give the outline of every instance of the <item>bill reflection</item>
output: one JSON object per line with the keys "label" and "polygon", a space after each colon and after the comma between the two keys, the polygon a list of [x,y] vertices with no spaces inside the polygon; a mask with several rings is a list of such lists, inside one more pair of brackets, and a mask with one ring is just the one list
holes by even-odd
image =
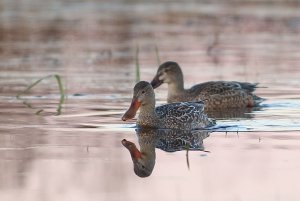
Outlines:
{"label": "bill reflection", "polygon": [[185,150],[194,151],[204,151],[203,140],[210,135],[211,131],[199,130],[185,130],[163,129],[137,129],[136,132],[140,149],[132,142],[125,139],[121,140],[123,146],[127,148],[131,156],[133,162],[134,170],[135,174],[140,177],[147,177],[151,175],[155,165],[156,156],[155,149],[156,148],[160,149],[167,152],[173,152]]}

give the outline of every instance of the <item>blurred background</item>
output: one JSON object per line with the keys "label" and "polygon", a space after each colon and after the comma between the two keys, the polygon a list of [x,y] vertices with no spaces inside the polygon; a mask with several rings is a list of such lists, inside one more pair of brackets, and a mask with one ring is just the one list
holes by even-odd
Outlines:
{"label": "blurred background", "polygon": [[[0,0],[0,201],[22,200],[26,201],[95,200],[230,200],[299,200],[299,193],[296,187],[300,177],[299,169],[300,91],[300,0],[235,0],[187,1],[85,0]],[[220,131],[212,134],[204,140],[204,145],[211,153],[190,152],[190,170],[186,163],[186,152],[167,153],[157,149],[156,166],[151,176],[145,179],[139,178],[133,173],[130,155],[121,144],[123,137],[139,144],[133,127],[134,121],[125,124],[119,119],[130,104],[133,87],[136,81],[136,60],[140,66],[140,79],[149,81],[153,78],[160,63],[168,60],[175,61],[181,65],[185,78],[186,87],[202,82],[213,80],[229,80],[259,82],[262,88],[258,88],[256,94],[267,99],[264,103],[264,109],[230,119],[220,119],[218,124],[237,125],[233,130],[240,130],[239,134]],[[46,78],[24,95],[22,100],[16,99],[16,95],[37,80],[54,73],[61,76],[67,97],[60,116],[55,115],[60,96],[56,79]],[[166,102],[166,85],[155,91],[159,105]],[[33,110],[22,104],[24,100],[31,103]],[[34,113],[43,109],[39,115]]]}

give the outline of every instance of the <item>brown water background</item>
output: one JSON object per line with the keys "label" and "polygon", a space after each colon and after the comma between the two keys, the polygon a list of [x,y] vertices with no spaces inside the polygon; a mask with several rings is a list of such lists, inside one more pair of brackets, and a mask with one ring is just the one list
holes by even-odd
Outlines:
{"label": "brown water background", "polygon": [[[0,0],[0,201],[20,200],[25,201],[140,200],[169,200],[238,201],[253,200],[296,201],[300,199],[299,190],[300,170],[300,89],[300,3],[296,1],[229,1],[145,1],[47,0]],[[209,152],[189,152],[190,170],[187,166],[185,151],[169,153],[156,149],[156,165],[152,175],[147,178],[139,178],[134,174],[129,153],[121,144],[123,137],[137,143],[133,120],[127,123],[121,122],[121,116],[129,105],[135,80],[135,55],[138,46],[141,80],[151,80],[157,69],[156,47],[161,62],[169,60],[177,61],[183,68],[186,88],[203,81],[218,80],[235,80],[261,83],[256,94],[267,99],[262,105],[263,107],[234,118],[219,118],[217,130],[204,140],[204,146]],[[62,76],[67,96],[61,115],[55,115],[60,96],[56,81],[52,78],[46,79],[23,96],[35,109],[28,108],[15,96],[35,81],[52,73]],[[155,91],[158,104],[165,103],[167,87],[163,86]],[[37,116],[35,112],[43,108],[44,112]]]}

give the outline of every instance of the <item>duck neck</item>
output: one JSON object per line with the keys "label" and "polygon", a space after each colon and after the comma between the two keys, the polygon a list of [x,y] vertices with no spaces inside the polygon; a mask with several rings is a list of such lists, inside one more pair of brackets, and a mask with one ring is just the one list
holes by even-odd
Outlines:
{"label": "duck neck", "polygon": [[139,117],[150,117],[148,116],[152,117],[152,116],[154,117],[156,115],[155,110],[155,100],[150,102],[149,102],[145,104],[142,104],[140,108],[140,112]]}
{"label": "duck neck", "polygon": [[141,105],[140,109],[140,113],[137,120],[137,124],[138,124],[145,127],[155,127],[156,123],[156,119],[155,104],[155,100],[151,101],[147,102],[149,103],[143,104]]}
{"label": "duck neck", "polygon": [[183,76],[181,75],[177,77],[174,81],[169,83],[168,86],[168,90],[169,96],[177,95],[182,93],[184,91],[184,87]]}

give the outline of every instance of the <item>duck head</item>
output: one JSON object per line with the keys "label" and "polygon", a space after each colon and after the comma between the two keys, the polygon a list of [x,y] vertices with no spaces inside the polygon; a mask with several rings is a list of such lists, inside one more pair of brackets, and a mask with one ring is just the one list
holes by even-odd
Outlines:
{"label": "duck head", "polygon": [[[147,149],[142,152],[139,151],[134,143],[126,140],[127,139],[124,139],[121,141],[123,146],[127,148],[129,152],[130,152],[134,167],[134,171],[137,176],[142,177],[146,177],[150,176],[154,168],[155,162],[155,153],[153,155],[152,152],[154,152],[151,148],[148,152],[150,153],[147,153]],[[154,146],[153,149],[154,151]]]}
{"label": "duck head", "polygon": [[183,75],[181,69],[177,63],[172,61],[168,61],[160,65],[155,76],[151,82],[151,84],[154,89],[160,86],[161,84],[166,83],[170,84],[178,82],[181,82],[183,79]]}
{"label": "duck head", "polygon": [[134,88],[132,101],[130,106],[128,110],[125,113],[122,118],[123,121],[134,118],[136,114],[136,113],[141,106],[153,105],[154,104],[155,106],[155,96],[154,91],[150,83],[149,83],[145,81],[141,81],[137,83]]}

